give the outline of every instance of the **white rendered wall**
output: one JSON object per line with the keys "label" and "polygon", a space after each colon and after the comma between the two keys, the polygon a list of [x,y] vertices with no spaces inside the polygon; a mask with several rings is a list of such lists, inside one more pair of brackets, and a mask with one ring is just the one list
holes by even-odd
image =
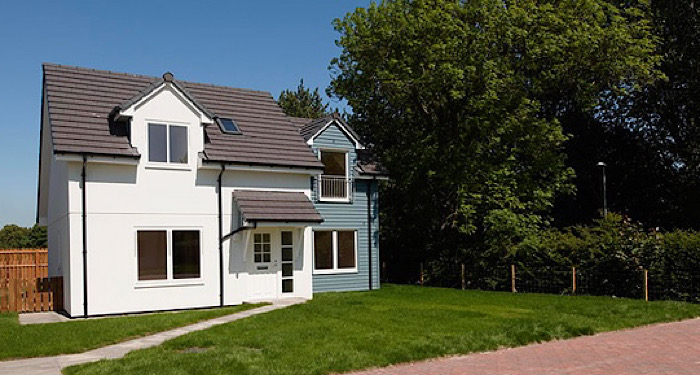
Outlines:
{"label": "white rendered wall", "polygon": [[[219,170],[196,169],[198,153],[203,149],[203,131],[198,115],[185,105],[177,93],[166,89],[135,110],[132,122],[132,144],[142,155],[139,164],[131,166],[89,162],[87,167],[88,247],[88,314],[92,315],[214,306],[219,305],[219,263],[217,181]],[[137,281],[136,231],[140,228],[199,229],[201,234],[201,278],[197,280],[178,280],[160,283]],[[71,269],[67,280],[67,311],[75,317],[83,314],[82,239],[80,170],[81,163],[72,161],[67,169],[68,209],[66,240],[70,240],[70,268],[63,266],[64,270]],[[246,189],[305,192],[310,197],[309,174],[226,171],[223,180],[224,235],[237,227],[237,220],[232,221],[233,205],[232,195],[235,189]],[[187,126],[189,135],[189,164],[176,169],[148,164],[147,122],[167,123]],[[226,304],[237,304],[250,299],[257,280],[248,276],[238,262],[243,253],[232,240],[224,244],[225,283],[224,294]],[[304,239],[296,237],[300,250],[295,269],[295,296],[311,297],[311,248],[308,239],[311,230],[307,229]]]}

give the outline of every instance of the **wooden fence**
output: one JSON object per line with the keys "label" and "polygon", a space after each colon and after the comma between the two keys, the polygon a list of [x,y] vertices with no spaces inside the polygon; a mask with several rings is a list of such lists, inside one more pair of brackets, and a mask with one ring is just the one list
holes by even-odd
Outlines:
{"label": "wooden fence", "polygon": [[47,249],[10,249],[8,250],[0,250],[0,312],[32,312],[58,310],[63,309],[63,281],[61,277],[48,278],[48,254]]}
{"label": "wooden fence", "polygon": [[0,281],[0,312],[31,312],[63,310],[63,280],[61,276],[55,278],[39,278],[32,280],[10,280]]}
{"label": "wooden fence", "polygon": [[48,253],[47,249],[10,249],[6,250],[0,250],[0,281],[7,280],[31,280],[39,278],[44,278],[48,277]]}

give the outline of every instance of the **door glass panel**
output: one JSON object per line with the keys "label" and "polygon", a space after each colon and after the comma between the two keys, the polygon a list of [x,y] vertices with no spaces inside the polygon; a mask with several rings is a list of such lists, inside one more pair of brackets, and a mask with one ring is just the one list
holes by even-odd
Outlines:
{"label": "door glass panel", "polygon": [[138,268],[138,280],[162,280],[167,279],[167,231],[137,231],[137,238]]}
{"label": "door glass panel", "polygon": [[285,277],[289,277],[293,276],[293,264],[291,263],[283,263],[282,266],[282,276]]}
{"label": "door glass panel", "polygon": [[282,248],[282,261],[287,261],[291,262],[293,259],[293,251],[291,247],[286,247]]}
{"label": "door glass panel", "polygon": [[345,163],[346,153],[344,152],[339,152],[321,151],[321,160],[324,166],[324,175],[345,176],[346,174],[346,167]]}
{"label": "door glass panel", "polygon": [[292,245],[293,237],[293,233],[290,231],[283,231],[282,234],[282,245],[284,246],[288,245]]}
{"label": "door glass panel", "polygon": [[287,279],[282,281],[282,292],[285,293],[292,293],[293,291],[293,280],[291,279]]}

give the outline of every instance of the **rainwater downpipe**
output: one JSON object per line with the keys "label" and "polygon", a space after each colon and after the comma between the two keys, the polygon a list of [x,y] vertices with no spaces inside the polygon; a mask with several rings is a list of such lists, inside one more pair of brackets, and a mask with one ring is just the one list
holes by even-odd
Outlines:
{"label": "rainwater downpipe", "polygon": [[220,172],[217,181],[218,205],[218,222],[219,254],[220,284],[220,306],[224,307],[224,271],[223,248],[223,222],[222,189],[222,177],[226,166],[222,163]]}
{"label": "rainwater downpipe", "polygon": [[83,159],[81,176],[82,190],[81,194],[82,204],[82,250],[83,260],[83,282],[84,314],[83,312],[84,317],[88,317],[88,273],[87,268],[88,264],[87,259],[87,204],[86,197],[87,187],[86,183],[87,161],[87,155],[83,154]]}
{"label": "rainwater downpipe", "polygon": [[366,190],[367,198],[367,219],[368,241],[368,260],[369,272],[368,270],[369,278],[369,291],[373,290],[372,275],[372,235],[373,237],[372,229],[371,206],[371,201],[372,193],[371,195],[372,181],[374,180],[367,180],[367,192]]}

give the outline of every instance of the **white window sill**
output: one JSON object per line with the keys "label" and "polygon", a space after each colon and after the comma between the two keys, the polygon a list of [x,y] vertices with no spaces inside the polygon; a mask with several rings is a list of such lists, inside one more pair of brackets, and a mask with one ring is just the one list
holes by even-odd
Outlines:
{"label": "white window sill", "polygon": [[344,274],[354,274],[358,273],[358,272],[357,268],[354,268],[350,269],[333,269],[315,270],[314,269],[313,274],[317,275],[323,275]]}
{"label": "white window sill", "polygon": [[321,197],[320,199],[319,197],[319,202],[323,202],[340,203],[350,203],[350,201],[349,197],[347,198],[327,198]]}
{"label": "white window sill", "polygon": [[192,169],[190,165],[189,164],[167,163],[149,163],[145,165],[146,170],[147,169],[168,170],[174,170],[191,171]]}
{"label": "white window sill", "polygon": [[135,289],[156,288],[178,287],[195,286],[200,286],[204,285],[203,280],[199,279],[184,279],[180,280],[165,280],[149,281],[145,281],[137,282],[134,287]]}

